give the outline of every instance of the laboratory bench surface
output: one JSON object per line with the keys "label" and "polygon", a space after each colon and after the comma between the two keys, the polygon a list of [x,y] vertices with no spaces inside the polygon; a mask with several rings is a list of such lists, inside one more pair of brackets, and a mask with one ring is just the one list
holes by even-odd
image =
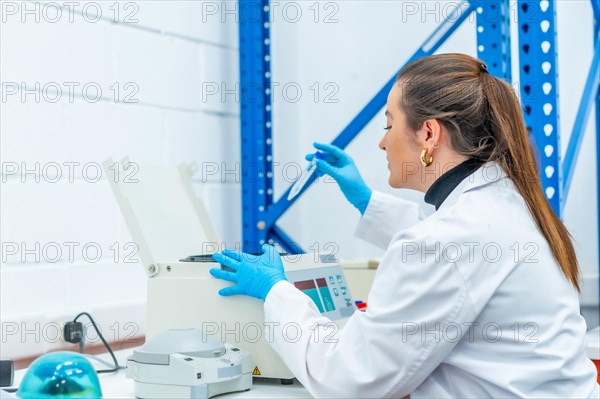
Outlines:
{"label": "laboratory bench surface", "polygon": [[[246,392],[236,392],[217,396],[220,398],[312,398],[307,390],[299,383],[295,379],[293,385],[282,385],[279,380],[257,379],[255,377],[251,390]],[[134,391],[134,381],[126,378],[125,368],[117,372],[108,374],[100,374],[99,379],[103,395],[103,399],[116,399],[135,398]],[[134,348],[130,348],[114,352],[121,367],[126,364],[126,358],[133,353]],[[27,369],[23,369],[15,371],[14,380],[14,387],[18,387]],[[105,365],[91,359],[90,362],[98,369],[106,368]],[[110,354],[106,353],[98,356],[104,360],[111,362]]]}

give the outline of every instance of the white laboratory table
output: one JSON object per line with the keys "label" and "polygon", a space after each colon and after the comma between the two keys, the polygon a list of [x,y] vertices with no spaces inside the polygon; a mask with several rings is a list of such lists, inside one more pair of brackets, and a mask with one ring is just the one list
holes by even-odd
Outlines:
{"label": "white laboratory table", "polygon": [[[279,380],[256,379],[255,377],[252,389],[246,392],[240,392],[221,395],[218,398],[311,398],[310,394],[301,384],[296,381],[291,385],[282,385]],[[116,399],[135,398],[134,393],[134,381],[125,377],[125,369],[118,372],[107,374],[100,374],[99,379],[104,399]],[[132,354],[134,348],[130,348],[114,352],[121,367],[126,364],[126,358]],[[18,387],[27,369],[15,371],[14,382],[14,387]],[[98,369],[106,368],[106,366],[93,360],[89,361]],[[109,353],[97,356],[104,360],[111,361]]]}

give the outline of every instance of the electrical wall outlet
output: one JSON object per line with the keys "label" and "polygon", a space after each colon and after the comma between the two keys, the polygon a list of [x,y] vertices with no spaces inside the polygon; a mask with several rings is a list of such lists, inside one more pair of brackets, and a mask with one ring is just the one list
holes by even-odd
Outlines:
{"label": "electrical wall outlet", "polygon": [[14,373],[14,362],[11,360],[0,360],[0,387],[8,387],[13,385]]}
{"label": "electrical wall outlet", "polygon": [[65,323],[63,330],[63,337],[66,342],[77,344],[83,339],[83,327],[82,323],[70,321],[70,322]]}

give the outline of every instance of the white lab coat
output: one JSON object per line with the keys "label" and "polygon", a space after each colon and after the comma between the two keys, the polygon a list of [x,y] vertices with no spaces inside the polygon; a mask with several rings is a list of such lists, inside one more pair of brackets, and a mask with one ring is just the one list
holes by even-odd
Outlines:
{"label": "white lab coat", "polygon": [[369,297],[367,312],[356,312],[334,336],[331,322],[321,315],[311,300],[288,282],[278,282],[265,299],[265,322],[269,324],[267,338],[300,382],[315,397],[362,397],[461,398],[478,397],[598,398],[599,392],[594,365],[585,355],[586,324],[579,312],[578,294],[562,273],[544,238],[537,228],[522,198],[498,165],[491,163],[485,165],[458,185],[434,214],[421,220],[420,205],[375,192],[356,231],[358,236],[387,249],[377,271]]}

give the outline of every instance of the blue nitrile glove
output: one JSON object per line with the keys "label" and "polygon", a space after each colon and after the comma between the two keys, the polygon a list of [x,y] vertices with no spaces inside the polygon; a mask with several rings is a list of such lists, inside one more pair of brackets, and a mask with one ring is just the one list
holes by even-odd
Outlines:
{"label": "blue nitrile glove", "polygon": [[223,296],[240,295],[247,295],[264,300],[271,289],[277,282],[287,280],[280,255],[274,247],[265,243],[262,247],[263,254],[258,256],[230,250],[225,250],[220,254],[214,254],[213,259],[221,264],[234,270],[235,272],[214,268],[210,269],[210,274],[217,278],[236,283],[235,285],[221,289],[218,293]]}
{"label": "blue nitrile glove", "polygon": [[[343,150],[338,147],[328,144],[314,143],[314,147],[323,153],[324,157],[317,157],[316,164],[317,168],[320,173],[329,175],[336,180],[342,192],[349,202],[353,205],[360,211],[361,215],[364,214],[371,197],[372,191],[365,183],[360,174],[352,158],[346,154]],[[315,154],[307,154],[306,159],[311,162],[315,157]]]}

